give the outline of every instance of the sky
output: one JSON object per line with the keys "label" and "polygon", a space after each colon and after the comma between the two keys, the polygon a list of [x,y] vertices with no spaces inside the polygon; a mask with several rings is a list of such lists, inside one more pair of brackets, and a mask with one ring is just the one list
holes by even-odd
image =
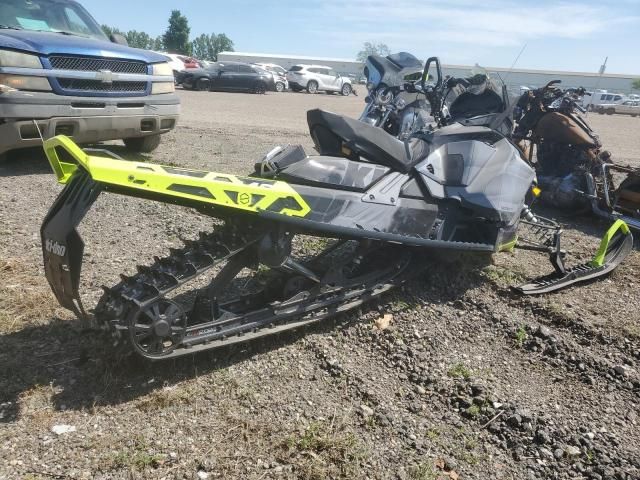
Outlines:
{"label": "sky", "polygon": [[618,0],[611,2],[596,0],[524,0],[518,1],[484,0],[318,0],[313,2],[296,0],[153,0],[79,0],[99,23],[111,25],[123,30],[140,30],[155,36],[164,33],[171,9],[179,9],[188,18],[192,37],[205,33],[224,33],[234,41],[236,51],[354,59],[364,42],[385,43],[393,52],[407,51],[419,57],[439,56],[444,64],[479,65],[487,67],[511,67],[520,53],[516,68],[597,72],[604,59],[608,56],[607,73],[640,74],[640,0]]}

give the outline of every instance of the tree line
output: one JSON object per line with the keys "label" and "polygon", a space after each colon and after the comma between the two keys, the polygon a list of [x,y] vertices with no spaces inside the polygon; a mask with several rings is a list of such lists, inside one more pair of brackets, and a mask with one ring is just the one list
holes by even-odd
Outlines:
{"label": "tree line", "polygon": [[113,34],[119,34],[124,36],[131,47],[172,53],[195,57],[202,60],[216,61],[219,53],[225,51],[234,51],[234,43],[225,33],[202,34],[191,41],[190,36],[191,31],[187,18],[178,10],[173,10],[169,19],[169,24],[164,34],[154,38],[145,32],[133,30],[124,32],[115,27],[102,25],[103,31],[109,36]]}

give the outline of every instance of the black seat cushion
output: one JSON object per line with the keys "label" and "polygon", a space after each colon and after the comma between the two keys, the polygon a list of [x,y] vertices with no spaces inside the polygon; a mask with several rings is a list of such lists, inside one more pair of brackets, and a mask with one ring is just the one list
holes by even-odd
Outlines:
{"label": "black seat cushion", "polygon": [[357,152],[370,162],[386,166],[396,171],[406,173],[429,154],[429,145],[423,140],[414,138],[405,143],[397,139],[380,128],[369,125],[358,120],[317,109],[307,112],[307,117],[310,133],[318,150],[321,155],[343,156],[342,147],[345,145]]}

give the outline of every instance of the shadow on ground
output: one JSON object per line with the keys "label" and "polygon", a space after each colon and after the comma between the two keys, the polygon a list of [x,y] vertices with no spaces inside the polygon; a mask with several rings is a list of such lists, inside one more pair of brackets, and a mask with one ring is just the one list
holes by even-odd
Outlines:
{"label": "shadow on ground", "polygon": [[[216,371],[246,361],[255,355],[277,349],[297,341],[310,332],[321,334],[343,328],[349,323],[361,321],[362,315],[344,314],[313,326],[256,341],[162,362],[150,362],[133,355],[119,355],[111,345],[113,337],[95,328],[87,328],[78,320],[72,321],[54,318],[47,324],[0,335],[0,423],[8,423],[20,419],[20,396],[39,386],[53,386],[57,392],[52,399],[55,410],[83,410],[97,406],[116,405],[134,400],[155,390]],[[396,303],[408,308],[421,304],[433,304],[453,301],[463,295],[466,290],[477,287],[484,281],[479,269],[487,265],[489,257],[482,255],[473,259],[457,258],[445,263],[430,264],[425,270],[401,289],[376,301],[383,304]],[[365,311],[375,307],[369,304],[361,309]]]}

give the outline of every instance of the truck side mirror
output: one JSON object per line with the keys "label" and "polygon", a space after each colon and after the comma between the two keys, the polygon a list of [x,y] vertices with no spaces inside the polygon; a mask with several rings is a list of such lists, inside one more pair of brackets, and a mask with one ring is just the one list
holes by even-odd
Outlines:
{"label": "truck side mirror", "polygon": [[118,33],[112,33],[109,38],[112,43],[120,44],[121,45],[128,46],[128,42],[126,38],[122,35]]}

